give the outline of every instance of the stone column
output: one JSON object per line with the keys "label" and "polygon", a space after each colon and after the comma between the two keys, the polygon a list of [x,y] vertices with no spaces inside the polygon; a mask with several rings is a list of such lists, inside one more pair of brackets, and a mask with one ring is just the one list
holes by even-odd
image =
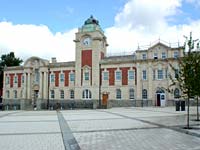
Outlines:
{"label": "stone column", "polygon": [[31,76],[30,75],[32,74],[28,73],[28,81],[27,92],[28,90],[27,94],[28,92],[27,97],[29,99],[31,99]]}
{"label": "stone column", "polygon": [[27,97],[27,75],[28,74],[24,73],[24,79],[23,92],[23,99],[26,99]]}
{"label": "stone column", "polygon": [[39,99],[43,99],[43,72],[40,72],[39,86]]}
{"label": "stone column", "polygon": [[43,91],[44,97],[42,98],[47,99],[47,98],[48,90],[47,92],[48,86],[48,75],[47,74],[49,73],[45,72],[44,72],[43,85],[44,86]]}

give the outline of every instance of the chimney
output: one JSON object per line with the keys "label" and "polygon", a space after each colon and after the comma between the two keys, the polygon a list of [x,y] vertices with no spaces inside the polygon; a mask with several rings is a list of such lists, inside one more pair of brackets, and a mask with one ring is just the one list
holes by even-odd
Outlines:
{"label": "chimney", "polygon": [[52,57],[52,59],[51,57],[52,63],[56,63],[57,62],[56,57]]}

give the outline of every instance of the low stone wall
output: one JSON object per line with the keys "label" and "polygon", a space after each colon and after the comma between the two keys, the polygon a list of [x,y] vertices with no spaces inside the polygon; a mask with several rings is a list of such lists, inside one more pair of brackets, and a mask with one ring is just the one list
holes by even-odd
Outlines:
{"label": "low stone wall", "polygon": [[107,108],[118,107],[145,107],[152,106],[152,100],[108,100],[108,103]]}

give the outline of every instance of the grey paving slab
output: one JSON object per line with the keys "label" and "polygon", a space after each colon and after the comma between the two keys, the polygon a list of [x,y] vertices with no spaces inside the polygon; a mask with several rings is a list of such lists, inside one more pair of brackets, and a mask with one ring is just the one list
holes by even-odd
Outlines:
{"label": "grey paving slab", "polygon": [[199,138],[184,134],[172,131],[173,130],[165,129],[140,129],[142,130],[122,131],[101,132],[83,133],[73,133],[76,138],[82,150],[103,150],[101,149],[108,150],[161,150],[198,150],[200,149],[200,145],[199,144],[200,140]]}
{"label": "grey paving slab", "polygon": [[0,136],[0,149],[3,150],[65,150],[62,140],[62,136],[61,133],[56,133],[58,134],[42,134],[18,135],[12,135]]}

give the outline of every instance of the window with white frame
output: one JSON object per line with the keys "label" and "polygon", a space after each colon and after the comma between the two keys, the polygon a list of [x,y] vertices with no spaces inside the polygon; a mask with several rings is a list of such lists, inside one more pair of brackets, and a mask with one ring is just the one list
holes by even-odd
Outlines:
{"label": "window with white frame", "polygon": [[22,81],[20,82],[24,83],[24,75],[22,75]]}
{"label": "window with white frame", "polygon": [[148,98],[147,95],[147,91],[148,90],[144,89],[142,91],[142,99],[147,99]]}
{"label": "window with white frame", "polygon": [[153,57],[154,59],[158,59],[158,53],[154,53]]}
{"label": "window with white frame", "polygon": [[82,98],[85,99],[91,99],[92,97],[91,91],[87,89],[85,89],[82,94]]}
{"label": "window with white frame", "polygon": [[52,90],[51,89],[50,94],[51,99],[54,99],[55,97],[55,92],[56,91]]}
{"label": "window with white frame", "polygon": [[109,80],[109,73],[110,72],[107,71],[103,72],[103,80]]}
{"label": "window with white frame", "polygon": [[163,70],[159,69],[158,72],[158,80],[162,80],[163,78]]}
{"label": "window with white frame", "polygon": [[10,98],[10,91],[8,89],[6,92],[6,98]]}
{"label": "window with white frame", "polygon": [[165,72],[165,77],[167,80],[168,76],[168,69],[166,67]]}
{"label": "window with white frame", "polygon": [[88,71],[84,73],[85,80],[88,81],[89,79],[89,72]]}
{"label": "window with white frame", "polygon": [[74,99],[74,90],[70,90],[70,99]]}
{"label": "window with white frame", "polygon": [[122,90],[118,89],[116,91],[116,99],[121,99],[121,91]]}
{"label": "window with white frame", "polygon": [[6,78],[6,84],[10,84],[10,77],[8,75]]}
{"label": "window with white frame", "polygon": [[179,56],[179,52],[178,51],[174,51],[174,58],[178,58]]}
{"label": "window with white frame", "polygon": [[132,88],[130,89],[129,90],[129,97],[130,99],[134,99],[134,89]]}
{"label": "window with white frame", "polygon": [[75,81],[75,75],[73,71],[71,74],[70,72],[70,80],[71,82]]}
{"label": "window with white frame", "polygon": [[142,78],[143,80],[147,80],[147,74],[146,70],[143,70],[142,73]]}
{"label": "window with white frame", "polygon": [[37,83],[38,85],[40,77],[39,69],[35,69],[35,83]]}
{"label": "window with white frame", "polygon": [[156,78],[156,70],[153,70],[153,80],[157,79]]}
{"label": "window with white frame", "polygon": [[180,98],[180,91],[177,87],[174,91],[174,98]]}
{"label": "window with white frame", "polygon": [[142,58],[143,60],[147,59],[147,54],[145,53],[142,54]]}
{"label": "window with white frame", "polygon": [[178,78],[179,76],[179,70],[177,69],[175,69],[175,76],[173,77]]}
{"label": "window with white frame", "polygon": [[134,80],[134,71],[133,70],[129,70],[128,73],[128,79],[130,80]]}
{"label": "window with white frame", "polygon": [[64,90],[60,90],[60,99],[64,99]]}
{"label": "window with white frame", "polygon": [[64,74],[62,72],[60,75],[60,82],[64,82]]}
{"label": "window with white frame", "polygon": [[13,92],[15,100],[17,97],[17,91],[15,90]]}
{"label": "window with white frame", "polygon": [[121,79],[121,71],[116,71],[115,74],[115,79],[118,81],[122,80]]}
{"label": "window with white frame", "polygon": [[14,76],[14,83],[17,83],[18,81],[18,77],[16,76]]}
{"label": "window with white frame", "polygon": [[50,78],[51,83],[55,82],[55,76],[56,75],[52,74],[51,73]]}
{"label": "window with white frame", "polygon": [[166,59],[166,53],[164,52],[162,52],[162,57],[161,55],[162,59]]}

